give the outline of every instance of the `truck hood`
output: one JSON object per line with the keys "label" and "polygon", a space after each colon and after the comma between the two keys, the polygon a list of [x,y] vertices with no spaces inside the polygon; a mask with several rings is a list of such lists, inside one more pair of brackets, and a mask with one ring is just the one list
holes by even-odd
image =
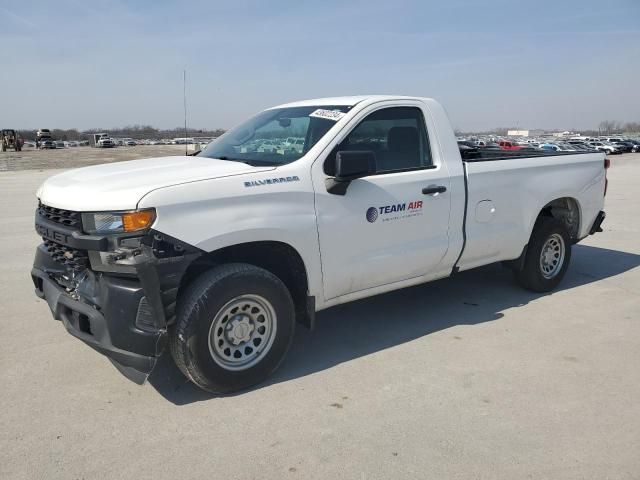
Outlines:
{"label": "truck hood", "polygon": [[37,195],[42,203],[55,208],[77,211],[129,210],[135,208],[142,197],[153,190],[178,184],[257,172],[273,170],[274,167],[255,167],[239,162],[192,156],[169,156],[106,164],[70,170],[50,177],[38,189]]}

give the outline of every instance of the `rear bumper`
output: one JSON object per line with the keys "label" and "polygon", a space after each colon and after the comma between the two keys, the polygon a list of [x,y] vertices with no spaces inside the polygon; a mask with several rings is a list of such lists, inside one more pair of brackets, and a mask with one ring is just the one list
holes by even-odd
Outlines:
{"label": "rear bumper", "polygon": [[595,220],[589,232],[589,234],[593,234],[604,231],[601,227],[601,226],[606,217],[606,213],[604,211],[600,211],[597,215]]}

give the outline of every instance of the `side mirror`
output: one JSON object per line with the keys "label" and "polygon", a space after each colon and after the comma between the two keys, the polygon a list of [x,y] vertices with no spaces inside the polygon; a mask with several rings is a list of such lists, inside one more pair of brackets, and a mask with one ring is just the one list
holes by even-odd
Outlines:
{"label": "side mirror", "polygon": [[327,191],[333,194],[344,195],[351,181],[360,178],[368,176],[376,173],[376,164],[375,153],[372,151],[340,151],[336,154],[335,177],[327,179]]}

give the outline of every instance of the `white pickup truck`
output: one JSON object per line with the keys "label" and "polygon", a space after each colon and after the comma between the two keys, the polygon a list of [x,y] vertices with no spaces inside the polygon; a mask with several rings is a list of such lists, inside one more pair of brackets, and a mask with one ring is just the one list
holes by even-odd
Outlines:
{"label": "white pickup truck", "polygon": [[[204,390],[217,393],[237,391],[262,381],[281,364],[292,340],[296,322],[312,326],[316,311],[357,299],[453,275],[460,271],[500,261],[513,270],[516,278],[524,287],[542,293],[557,287],[569,264],[572,244],[601,229],[608,162],[602,153],[578,154],[465,150],[462,155],[444,109],[433,99],[395,96],[358,96],[301,101],[268,109],[226,133],[197,155],[145,159],[70,170],[47,179],[37,192],[36,232],[44,239],[36,254],[32,275],[37,295],[46,300],[54,315],[71,333],[111,359],[118,369],[131,379],[142,384],[166,347],[184,375]],[[292,137],[304,139],[303,149],[263,148],[263,144],[278,145]]]}

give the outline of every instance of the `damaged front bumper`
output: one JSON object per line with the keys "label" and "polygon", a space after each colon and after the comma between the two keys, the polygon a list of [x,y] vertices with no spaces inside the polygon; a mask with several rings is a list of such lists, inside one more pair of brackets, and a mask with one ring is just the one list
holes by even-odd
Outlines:
{"label": "damaged front bumper", "polygon": [[[134,382],[142,384],[154,368],[157,359],[165,350],[167,326],[175,321],[176,303],[179,285],[189,264],[202,253],[198,250],[152,230],[139,237],[113,238],[104,241],[36,217],[36,229],[46,241],[38,247],[31,273],[37,296],[47,301],[54,318],[62,322],[67,331],[110,359],[119,371]],[[93,268],[94,257],[88,254],[85,269],[77,264],[67,265],[66,259],[72,260],[80,254],[76,240],[81,237],[84,243],[100,249],[84,253],[110,252],[117,265],[114,272],[108,272],[109,265]],[[92,258],[90,266],[88,258]]]}

